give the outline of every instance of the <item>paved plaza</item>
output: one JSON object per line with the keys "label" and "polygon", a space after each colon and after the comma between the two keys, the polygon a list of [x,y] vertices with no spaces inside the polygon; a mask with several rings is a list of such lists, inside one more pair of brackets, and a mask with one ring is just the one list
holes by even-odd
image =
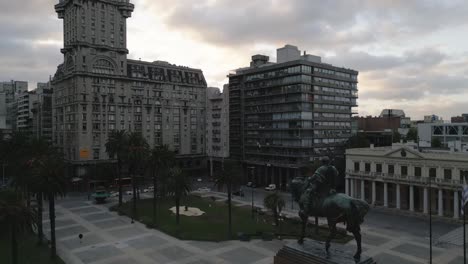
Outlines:
{"label": "paved plaza", "polygon": [[[158,263],[204,264],[209,263],[241,263],[272,264],[275,253],[286,243],[294,243],[294,241],[270,241],[254,240],[249,242],[231,241],[218,243],[191,241],[182,241],[153,229],[148,229],[143,225],[136,222],[132,224],[129,218],[108,210],[108,205],[95,205],[84,197],[68,197],[57,202],[57,241],[58,253],[67,264]],[[371,256],[380,263],[428,263],[429,248],[428,238],[416,232],[404,232],[404,226],[400,229],[386,227],[383,222],[381,226],[373,224],[363,225],[363,244],[364,254]],[[452,264],[463,263],[461,247],[443,244],[433,247],[433,263],[448,263]],[[350,241],[348,246],[355,250],[355,241]],[[441,228],[436,236],[441,236],[445,230]],[[246,203],[238,199],[238,204],[242,205]],[[79,239],[78,234],[83,234],[83,239]],[[46,223],[49,216],[45,215]],[[410,224],[411,229],[411,221],[406,221]]]}

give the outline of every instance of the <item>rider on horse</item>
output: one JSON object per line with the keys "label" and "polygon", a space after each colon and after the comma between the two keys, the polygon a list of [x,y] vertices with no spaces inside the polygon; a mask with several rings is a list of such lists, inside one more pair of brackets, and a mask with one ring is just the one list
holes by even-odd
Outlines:
{"label": "rider on horse", "polygon": [[311,208],[319,209],[322,203],[325,198],[336,193],[336,182],[338,175],[338,171],[335,167],[330,164],[330,159],[326,156],[321,159],[322,165],[317,169],[313,175],[308,177],[305,181],[305,191],[308,195]]}

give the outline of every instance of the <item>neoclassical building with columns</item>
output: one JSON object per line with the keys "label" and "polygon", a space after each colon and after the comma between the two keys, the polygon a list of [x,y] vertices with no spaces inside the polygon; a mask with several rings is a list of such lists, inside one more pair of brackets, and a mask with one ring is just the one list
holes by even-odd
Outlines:
{"label": "neoclassical building with columns", "polygon": [[406,144],[395,144],[389,147],[346,149],[346,184],[345,189],[347,194],[353,197],[363,199],[373,205],[412,211],[427,214],[431,213],[439,216],[460,218],[461,195],[463,179],[468,177],[468,155],[462,153],[437,150],[418,150],[417,146]]}

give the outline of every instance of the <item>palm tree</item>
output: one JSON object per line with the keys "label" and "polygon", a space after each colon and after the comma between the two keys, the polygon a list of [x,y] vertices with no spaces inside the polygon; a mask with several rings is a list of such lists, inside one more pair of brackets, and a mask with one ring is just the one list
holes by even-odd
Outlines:
{"label": "palm tree", "polygon": [[[43,230],[43,222],[42,224],[43,219],[42,214],[43,216],[43,202],[44,196],[42,190],[34,184],[34,177],[30,177],[28,180],[28,186],[29,184],[28,190],[32,193],[36,195],[37,207],[37,226],[38,244],[40,245],[42,244],[44,235]],[[29,162],[29,168],[32,169],[34,174],[33,164],[34,166],[34,160],[39,159],[48,154],[52,150],[48,144],[44,139],[39,138],[37,139],[32,139],[30,143],[31,150],[30,155],[31,153],[31,158]]]}
{"label": "palm tree", "polygon": [[280,195],[276,192],[275,192],[268,195],[264,198],[264,207],[272,211],[276,226],[279,226],[279,215],[284,207],[285,207],[285,202],[282,196]]}
{"label": "palm tree", "polygon": [[143,168],[146,161],[148,157],[148,152],[149,147],[145,139],[140,132],[133,132],[128,135],[128,140],[127,151],[129,167],[129,172],[132,178],[133,198],[133,219],[137,219],[137,207],[136,209],[137,201],[137,175],[142,174]]}
{"label": "palm tree", "polygon": [[168,187],[170,189],[168,190],[173,196],[175,201],[176,211],[176,220],[177,226],[180,222],[180,216],[179,212],[180,202],[182,197],[187,195],[191,190],[191,182],[183,171],[179,167],[176,167],[169,169]]}
{"label": "palm tree", "polygon": [[105,143],[106,151],[111,158],[116,157],[117,161],[117,172],[119,184],[119,207],[121,207],[123,202],[122,197],[123,192],[122,185],[122,167],[123,163],[126,159],[127,155],[128,143],[128,134],[123,130],[117,131],[119,130],[114,130],[110,132],[106,145]]}
{"label": "palm tree", "polygon": [[157,200],[157,195],[160,194],[157,184],[158,180],[157,177],[157,171],[165,171],[174,163],[175,159],[175,153],[168,149],[167,144],[162,146],[158,146],[152,149],[149,160],[149,166],[151,169],[153,185],[154,189],[153,194],[153,225],[156,226],[156,222]]}
{"label": "palm tree", "polygon": [[34,217],[29,208],[24,205],[24,201],[18,197],[17,193],[9,190],[0,191],[0,225],[8,227],[11,233],[11,242],[12,264],[18,264],[18,234],[26,231],[31,230],[31,226],[34,225]]}
{"label": "palm tree", "polygon": [[231,238],[232,236],[232,189],[233,185],[237,185],[239,183],[241,174],[241,168],[239,163],[235,161],[227,160],[225,163],[223,160],[222,172],[216,174],[216,184],[221,190],[225,186],[227,190],[228,198],[227,203],[228,201],[228,237]]}
{"label": "palm tree", "polygon": [[53,260],[56,256],[56,248],[55,225],[55,198],[58,196],[62,196],[65,194],[66,184],[66,180],[64,174],[65,170],[64,169],[63,155],[61,155],[54,149],[50,149],[47,154],[35,160],[33,164],[35,171],[33,180],[33,184],[48,198],[49,204],[49,214],[51,234],[50,238],[51,244],[51,257]]}

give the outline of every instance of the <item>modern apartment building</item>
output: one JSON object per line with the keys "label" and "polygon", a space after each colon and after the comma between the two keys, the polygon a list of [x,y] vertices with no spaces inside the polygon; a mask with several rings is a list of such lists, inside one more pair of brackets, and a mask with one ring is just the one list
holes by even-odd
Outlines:
{"label": "modern apartment building", "polygon": [[31,131],[33,136],[37,138],[42,138],[48,142],[52,143],[52,130],[53,126],[52,121],[52,90],[49,83],[38,83],[37,88],[34,92],[37,96],[37,100],[32,103],[32,107],[31,111],[33,116],[32,117],[32,127]]}
{"label": "modern apartment building", "polygon": [[351,135],[351,122],[352,108],[357,106],[357,71],[333,66],[322,62],[320,57],[306,54],[302,56],[296,46],[287,45],[277,51],[278,63],[271,63],[268,56],[258,55],[253,56],[250,67],[235,70],[229,76],[230,156],[243,162],[247,171],[248,179],[262,185],[274,183],[280,188],[284,189],[290,180],[299,173],[300,168],[310,163],[314,159],[332,152],[344,154],[343,145]]}
{"label": "modern apartment building", "polygon": [[354,197],[363,199],[375,205],[428,214],[430,211],[441,216],[459,218],[461,188],[464,178],[468,177],[468,154],[437,150],[427,150],[419,151],[416,144],[395,144],[389,147],[349,149],[346,150],[346,193]]}
{"label": "modern apartment building", "polygon": [[3,119],[5,120],[5,131],[11,131],[16,130],[17,126],[17,111],[19,96],[24,93],[28,91],[28,83],[24,81],[15,81],[14,80],[10,81],[0,82],[0,94],[3,94],[3,96],[0,96],[0,105],[4,103],[4,108],[6,108],[5,115],[0,114],[0,120]]}
{"label": "modern apartment building", "polygon": [[113,130],[123,130],[141,133],[151,146],[166,144],[177,153],[182,165],[189,168],[205,168],[205,115],[206,83],[201,70],[175,65],[161,61],[149,62],[127,59],[127,32],[126,21],[130,16],[135,7],[127,0],[62,0],[55,7],[58,17],[63,19],[64,27],[64,63],[59,66],[52,81],[53,91],[53,102],[54,142],[63,148],[66,159],[77,166],[76,175],[80,176],[86,174],[86,166],[101,161],[109,159],[104,149],[109,133]]}
{"label": "modern apartment building", "polygon": [[229,157],[229,107],[227,86],[226,84],[222,93],[219,88],[214,88],[210,87],[207,89],[206,110],[206,142],[207,154],[209,161],[210,175],[213,175],[215,168],[220,169],[224,159]]}
{"label": "modern apartment building", "polygon": [[33,91],[26,91],[19,94],[17,100],[17,105],[16,126],[16,130],[21,131],[28,134],[32,134],[32,129],[33,115],[32,111],[33,105],[38,99],[37,94]]}

